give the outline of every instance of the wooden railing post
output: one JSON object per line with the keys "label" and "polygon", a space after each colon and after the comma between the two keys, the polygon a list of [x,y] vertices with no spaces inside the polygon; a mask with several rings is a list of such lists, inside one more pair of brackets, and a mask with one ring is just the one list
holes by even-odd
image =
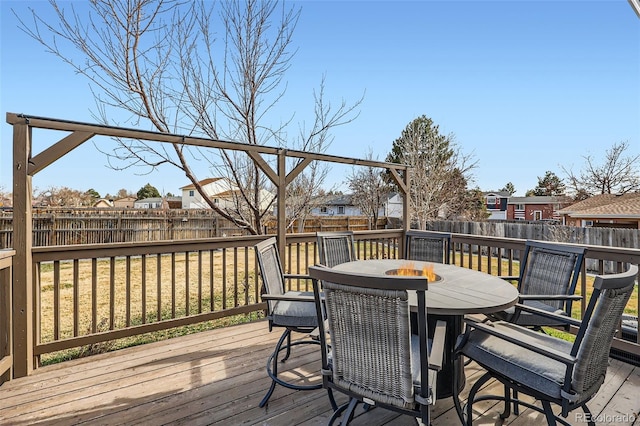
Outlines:
{"label": "wooden railing post", "polygon": [[31,129],[27,122],[20,124],[14,124],[13,129],[13,225],[14,248],[16,252],[13,267],[13,334],[14,378],[30,375],[34,368],[34,311],[32,257],[32,241],[33,237],[32,212],[32,177],[29,173],[31,154]]}
{"label": "wooden railing post", "polygon": [[12,292],[12,264],[15,251],[10,249],[0,250],[0,384],[1,384],[11,379],[13,374],[13,349]]}

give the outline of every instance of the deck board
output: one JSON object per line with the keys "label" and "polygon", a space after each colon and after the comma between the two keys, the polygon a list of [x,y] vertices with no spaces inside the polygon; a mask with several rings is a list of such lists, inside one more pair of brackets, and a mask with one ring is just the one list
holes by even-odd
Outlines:
{"label": "deck board", "polygon": [[[279,336],[278,329],[270,334],[264,321],[204,332],[39,368],[31,376],[10,381],[0,386],[0,424],[22,425],[45,424],[66,425],[218,425],[243,424],[316,426],[325,423],[332,413],[325,389],[303,392],[277,387],[267,407],[261,408],[257,406],[270,383],[264,370],[266,361]],[[640,425],[636,418],[640,410],[640,368],[612,359],[605,382],[589,406],[601,425]],[[304,345],[295,348],[294,356],[286,363],[288,376],[301,378],[319,370],[318,347]],[[358,415],[353,425],[415,425],[415,419],[378,409]],[[459,423],[450,397],[438,401],[433,411],[433,425],[450,425]],[[500,410],[495,402],[485,401],[474,406],[475,424],[496,424]],[[542,415],[532,410],[523,409],[520,417],[511,416],[504,424],[523,426],[545,423]],[[461,396],[466,396],[471,384],[482,372],[472,364],[466,368],[467,385]],[[571,424],[584,424],[584,420],[576,419],[575,412],[570,414],[568,420]],[[487,387],[499,390],[497,383],[488,383]],[[346,401],[342,395],[336,395],[339,402]],[[316,382],[320,379],[316,374],[310,381]]]}

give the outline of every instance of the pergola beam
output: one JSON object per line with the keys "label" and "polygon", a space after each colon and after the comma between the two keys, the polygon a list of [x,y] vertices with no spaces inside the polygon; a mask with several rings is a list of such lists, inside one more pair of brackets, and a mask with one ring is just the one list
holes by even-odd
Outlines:
{"label": "pergola beam", "polygon": [[237,151],[276,155],[283,150],[287,157],[291,157],[362,166],[369,166],[388,169],[405,170],[407,166],[400,164],[369,160],[365,160],[339,156],[273,147],[195,137],[165,133],[93,124],[42,117],[30,116],[24,114],[6,113],[6,122],[13,125],[20,124],[26,124],[32,127],[53,130],[94,133],[96,135],[180,144]]}
{"label": "pergola beam", "polygon": [[[235,142],[93,124],[12,113],[6,113],[6,121],[13,126],[13,193],[14,225],[13,232],[15,256],[13,265],[13,274],[14,364],[14,378],[29,375],[34,368],[34,346],[36,337],[33,331],[34,311],[32,257],[32,177],[95,136],[103,136],[245,152],[273,183],[277,189],[277,233],[278,247],[283,259],[286,245],[286,187],[313,161],[321,161],[339,164],[380,168],[388,170],[403,194],[403,217],[405,230],[409,228],[409,205],[408,201],[409,181],[409,169],[406,165],[345,157]],[[32,128],[71,132],[67,136],[35,155],[32,151]],[[286,164],[289,157],[301,159],[287,174]],[[265,159],[264,155],[275,156],[276,171]]]}

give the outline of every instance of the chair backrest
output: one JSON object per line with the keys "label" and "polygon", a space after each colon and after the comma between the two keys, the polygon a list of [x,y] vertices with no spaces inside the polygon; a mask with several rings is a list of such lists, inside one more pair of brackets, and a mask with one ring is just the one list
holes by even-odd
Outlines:
{"label": "chair backrest", "polygon": [[412,260],[425,261],[437,263],[449,263],[449,257],[451,237],[451,233],[446,233],[416,230],[407,230],[405,238],[405,259]]}
{"label": "chair backrest", "polygon": [[[423,277],[389,277],[341,272],[318,266],[310,266],[309,273],[314,282],[314,292],[316,296],[316,311],[320,313],[320,305],[324,304],[331,339],[330,350],[322,338],[323,369],[330,370],[330,378],[325,377],[335,388],[352,396],[369,399],[379,404],[403,410],[413,410],[417,408],[428,419],[428,408],[417,402],[429,400],[428,357],[425,294],[427,283]],[[416,290],[418,298],[418,329],[421,354],[420,395],[416,396],[412,378],[411,355],[411,337],[408,294],[407,290]],[[324,322],[319,318],[321,336],[325,335]],[[322,282],[323,296],[321,300],[319,282]],[[328,361],[327,350],[331,352],[331,362]]]}
{"label": "chair backrest", "polygon": [[[527,240],[524,257],[521,261],[520,274],[518,289],[521,294],[526,295],[569,295],[574,294],[578,278],[584,259],[585,247],[559,244]],[[544,303],[555,308],[564,310],[570,315],[571,301],[555,300],[546,300]]]}
{"label": "chair backrest", "polygon": [[[284,282],[284,275],[277,247],[277,241],[274,236],[255,245],[255,250],[258,262],[263,285],[262,290],[262,294],[282,295],[285,291]],[[270,301],[270,305],[274,302]]]}
{"label": "chair backrest", "polygon": [[638,265],[633,265],[626,272],[595,277],[594,290],[582,320],[582,324],[577,334],[571,354],[579,359],[574,367],[571,380],[566,380],[565,383],[571,383],[571,390],[578,394],[578,398],[585,398],[595,393],[604,381],[608,363],[609,352],[616,330],[619,325],[623,311],[634,289],[636,280],[638,276]]}
{"label": "chair backrest", "polygon": [[354,235],[352,231],[342,231],[338,232],[316,232],[317,244],[319,252],[319,263],[331,268],[339,264],[345,263],[356,259]]}

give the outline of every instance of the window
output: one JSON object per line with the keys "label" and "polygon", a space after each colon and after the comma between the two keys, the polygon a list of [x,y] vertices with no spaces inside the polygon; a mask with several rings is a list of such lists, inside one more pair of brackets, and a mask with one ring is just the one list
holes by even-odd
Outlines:
{"label": "window", "polygon": [[516,205],[515,209],[518,210],[525,210],[525,205],[523,204],[516,204]]}
{"label": "window", "polygon": [[327,213],[327,208],[328,207],[324,206],[320,208],[320,212],[323,213]]}
{"label": "window", "polygon": [[195,192],[193,191],[195,190],[190,190],[189,192],[189,196],[192,197],[193,197]]}
{"label": "window", "polygon": [[345,207],[343,206],[338,206],[338,214],[345,214]]}
{"label": "window", "polygon": [[496,204],[496,197],[494,196],[491,196],[487,197],[487,204],[491,205],[492,204]]}

